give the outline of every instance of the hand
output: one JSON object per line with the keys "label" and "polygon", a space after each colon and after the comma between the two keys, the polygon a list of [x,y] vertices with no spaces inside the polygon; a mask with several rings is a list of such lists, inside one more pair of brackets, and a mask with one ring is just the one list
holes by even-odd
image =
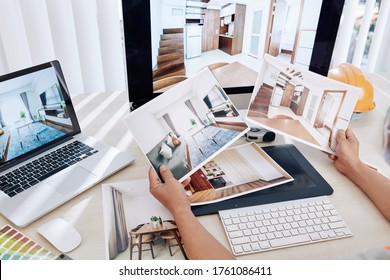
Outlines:
{"label": "hand", "polygon": [[155,171],[151,168],[149,169],[149,173],[150,193],[158,200],[174,215],[179,212],[186,210],[190,210],[190,203],[185,193],[184,188],[190,181],[190,178],[186,179],[182,184],[177,180],[174,177],[170,170],[166,166],[162,165],[160,168],[160,173],[165,183],[162,183]]}
{"label": "hand", "polygon": [[334,161],[336,168],[342,173],[348,176],[352,170],[356,170],[361,163],[359,156],[359,143],[352,130],[348,129],[346,131],[342,130],[339,130],[336,137],[337,144],[335,152],[336,152],[336,155],[328,155],[330,159]]}

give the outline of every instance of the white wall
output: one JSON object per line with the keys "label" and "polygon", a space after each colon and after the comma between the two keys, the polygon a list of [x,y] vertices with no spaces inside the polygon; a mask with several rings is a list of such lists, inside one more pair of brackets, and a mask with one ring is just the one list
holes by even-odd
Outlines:
{"label": "white wall", "polygon": [[[185,23],[185,1],[175,1],[178,3],[172,3],[165,1],[160,12],[162,11],[162,20],[163,28],[180,28],[184,27]],[[178,12],[182,11],[182,14],[180,14],[176,15],[174,9]]]}
{"label": "white wall", "polygon": [[293,50],[294,43],[295,39],[296,31],[298,23],[300,10],[300,0],[291,0],[287,2],[287,10],[286,21],[285,26],[283,32],[281,44],[281,48],[287,50]]}
{"label": "white wall", "polygon": [[57,84],[59,87],[58,82],[54,68],[48,68],[50,69],[43,70],[37,78],[33,81],[32,85],[31,90],[28,94],[28,99],[30,108],[32,115],[36,115],[38,113],[38,109],[42,108],[42,104],[39,95],[55,84]]}
{"label": "white wall", "polygon": [[150,0],[151,9],[150,7],[151,17],[151,29],[152,39],[151,37],[152,43],[152,65],[153,69],[156,66],[157,62],[158,51],[160,39],[160,35],[161,35],[163,31],[162,14],[162,0],[152,0],[151,2]]}
{"label": "white wall", "polygon": [[9,69],[8,64],[6,59],[5,54],[3,43],[1,36],[0,34],[0,75],[9,72]]}
{"label": "white wall", "polygon": [[[316,30],[317,28],[322,2],[324,0],[312,0],[308,1],[305,1],[301,21],[300,30]],[[298,47],[297,51],[295,64],[304,66],[307,68],[311,58],[313,45],[314,45],[315,33],[311,31],[306,31],[302,38],[302,40],[298,41]],[[310,46],[310,48],[307,47]]]}
{"label": "white wall", "polygon": [[254,1],[251,3],[247,4],[246,9],[245,22],[245,26],[243,44],[243,52],[247,54],[249,51],[251,39],[254,12],[261,10],[262,12],[262,17],[260,37],[258,54],[260,58],[264,52],[265,44],[266,33],[268,21],[269,9],[269,1]]}

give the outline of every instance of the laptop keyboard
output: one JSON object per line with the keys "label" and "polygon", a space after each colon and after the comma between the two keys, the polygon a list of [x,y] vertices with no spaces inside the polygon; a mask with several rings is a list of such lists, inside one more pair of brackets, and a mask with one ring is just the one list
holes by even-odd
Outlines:
{"label": "laptop keyboard", "polygon": [[352,232],[346,224],[333,205],[325,195],[321,197],[317,197],[248,207],[219,211],[219,213],[225,232],[234,255],[243,255],[278,249],[284,247],[288,247],[344,238],[352,236]]}
{"label": "laptop keyboard", "polygon": [[9,196],[12,197],[35,185],[40,182],[70,166],[98,152],[99,151],[79,141],[74,141],[46,155],[32,161],[4,175],[0,176],[0,190]]}

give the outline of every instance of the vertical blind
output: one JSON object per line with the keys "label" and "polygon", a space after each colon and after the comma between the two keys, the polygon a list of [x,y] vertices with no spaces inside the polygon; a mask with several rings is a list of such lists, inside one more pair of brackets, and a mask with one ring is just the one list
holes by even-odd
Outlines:
{"label": "vertical blind", "polygon": [[[348,60],[348,54],[351,48],[354,50],[352,60],[351,62],[358,67],[362,67],[362,60],[364,55],[364,51],[367,43],[371,21],[373,17],[375,4],[376,4],[377,0],[368,0],[364,1],[358,0],[346,0],[345,3],[333,54],[332,63],[334,67]],[[387,50],[390,43],[387,30],[390,25],[390,21],[388,20],[390,13],[390,1],[386,0],[382,0],[379,8],[379,12],[370,47],[368,53],[367,64],[365,68],[365,72],[376,72],[389,71],[390,69],[387,58]],[[361,20],[361,26],[357,35],[357,39],[355,44],[352,43],[352,35],[358,9],[359,3],[364,3],[365,7]],[[379,59],[380,56],[384,59]]]}
{"label": "vertical blind", "polygon": [[0,75],[56,59],[60,62],[70,91],[72,94],[122,90],[126,88],[124,54],[118,1],[112,0],[17,0],[0,0]]}

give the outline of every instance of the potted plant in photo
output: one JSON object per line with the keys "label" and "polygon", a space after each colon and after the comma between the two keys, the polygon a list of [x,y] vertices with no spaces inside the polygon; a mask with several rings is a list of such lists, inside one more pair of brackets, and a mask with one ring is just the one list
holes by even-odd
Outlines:
{"label": "potted plant in photo", "polygon": [[26,113],[24,111],[20,111],[20,117],[22,121],[25,121],[26,119]]}
{"label": "potted plant in photo", "polygon": [[151,218],[150,218],[152,226],[157,227],[159,224],[159,217],[157,216],[151,216]]}
{"label": "potted plant in photo", "polygon": [[190,121],[191,125],[196,126],[197,124],[196,120],[194,118],[190,118]]}

